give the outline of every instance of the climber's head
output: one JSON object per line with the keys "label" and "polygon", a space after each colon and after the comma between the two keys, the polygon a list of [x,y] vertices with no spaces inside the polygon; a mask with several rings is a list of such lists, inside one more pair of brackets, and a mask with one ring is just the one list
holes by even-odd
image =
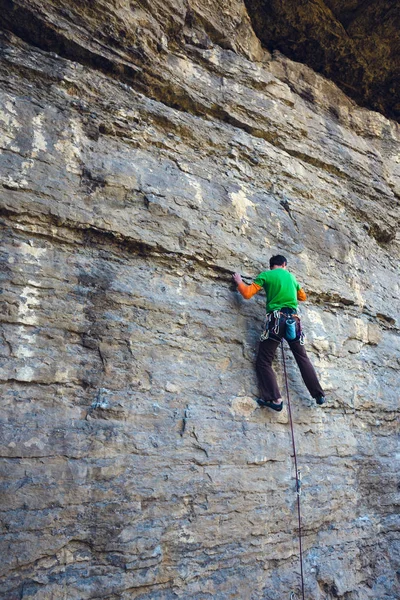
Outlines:
{"label": "climber's head", "polygon": [[287,260],[284,256],[280,255],[275,255],[270,258],[270,269],[278,268],[282,268],[286,269],[287,267]]}

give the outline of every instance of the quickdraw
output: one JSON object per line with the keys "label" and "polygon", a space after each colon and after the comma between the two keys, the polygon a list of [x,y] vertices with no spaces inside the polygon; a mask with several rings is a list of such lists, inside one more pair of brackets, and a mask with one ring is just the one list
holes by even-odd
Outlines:
{"label": "quickdraw", "polygon": [[264,323],[262,332],[260,337],[260,341],[264,341],[268,339],[269,337],[269,326],[271,319],[271,314],[273,313],[268,313],[266,316]]}

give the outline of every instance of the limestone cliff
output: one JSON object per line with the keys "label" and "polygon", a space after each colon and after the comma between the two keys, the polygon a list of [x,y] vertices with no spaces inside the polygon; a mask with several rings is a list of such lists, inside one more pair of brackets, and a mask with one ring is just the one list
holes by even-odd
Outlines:
{"label": "limestone cliff", "polygon": [[291,443],[286,410],[279,415],[257,408],[254,358],[264,311],[264,297],[243,302],[230,282],[235,269],[251,280],[277,251],[288,256],[291,269],[309,294],[302,312],[310,354],[330,399],[322,408],[309,399],[291,358],[289,372],[299,459],[303,477],[303,511],[306,594],[307,600],[393,600],[400,597],[399,564],[398,402],[399,398],[399,261],[400,125],[355,104],[331,82],[304,66],[263,48],[253,30],[244,3],[200,0],[59,2],[2,0],[0,138],[1,142],[2,318],[0,342],[2,398],[2,522],[0,597],[7,599],[204,599],[284,600],[299,589],[299,569]]}

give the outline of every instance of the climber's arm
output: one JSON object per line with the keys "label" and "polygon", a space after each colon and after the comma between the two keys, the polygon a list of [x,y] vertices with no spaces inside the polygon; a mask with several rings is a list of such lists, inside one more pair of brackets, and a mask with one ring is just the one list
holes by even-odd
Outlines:
{"label": "climber's arm", "polygon": [[238,290],[245,299],[249,299],[257,293],[262,289],[259,285],[255,284],[254,282],[249,285],[246,285],[246,284],[242,282],[238,284]]}
{"label": "climber's arm", "polygon": [[245,299],[249,299],[257,293],[263,288],[254,282],[247,286],[242,280],[240,274],[236,273],[233,276],[233,278],[236,283],[238,287],[238,290]]}
{"label": "climber's arm", "polygon": [[301,287],[297,292],[297,299],[300,301],[305,301],[307,297],[306,296],[305,292]]}

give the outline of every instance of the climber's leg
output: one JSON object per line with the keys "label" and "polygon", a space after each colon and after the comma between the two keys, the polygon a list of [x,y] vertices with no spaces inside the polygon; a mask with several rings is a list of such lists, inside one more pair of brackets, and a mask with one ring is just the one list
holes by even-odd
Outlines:
{"label": "climber's leg", "polygon": [[277,383],[276,376],[272,368],[272,361],[279,343],[277,340],[269,338],[269,339],[260,342],[256,364],[256,370],[258,378],[261,396],[262,400],[269,402],[274,401],[278,404],[281,402],[281,395]]}
{"label": "climber's leg", "polygon": [[301,344],[299,340],[295,340],[288,343],[294,356],[301,373],[304,382],[312,397],[316,399],[324,397],[324,392],[320,384],[315,370],[306,352],[304,345]]}

